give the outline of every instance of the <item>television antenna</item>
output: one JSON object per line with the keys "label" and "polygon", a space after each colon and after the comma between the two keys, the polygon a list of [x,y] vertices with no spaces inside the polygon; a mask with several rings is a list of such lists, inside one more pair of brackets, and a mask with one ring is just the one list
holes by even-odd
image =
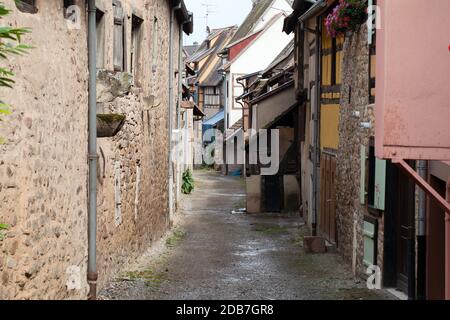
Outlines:
{"label": "television antenna", "polygon": [[209,22],[209,16],[213,13],[215,13],[215,11],[213,11],[210,9],[217,6],[212,4],[206,3],[202,3],[202,6],[205,7],[206,11],[206,13],[204,17],[205,19],[206,25],[206,29],[208,32]]}

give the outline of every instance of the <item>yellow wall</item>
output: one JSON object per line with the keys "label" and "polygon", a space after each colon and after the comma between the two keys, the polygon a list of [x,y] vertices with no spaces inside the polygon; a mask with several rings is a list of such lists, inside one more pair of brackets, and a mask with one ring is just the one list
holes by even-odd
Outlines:
{"label": "yellow wall", "polygon": [[337,151],[339,144],[339,130],[338,132],[339,121],[340,105],[336,104],[332,105],[322,105],[321,108],[320,138],[321,147],[322,151],[325,148],[336,149]]}

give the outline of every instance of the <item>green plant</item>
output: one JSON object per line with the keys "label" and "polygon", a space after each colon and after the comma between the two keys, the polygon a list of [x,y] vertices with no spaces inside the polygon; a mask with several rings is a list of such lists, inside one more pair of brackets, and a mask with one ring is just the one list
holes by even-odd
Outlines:
{"label": "green plant", "polygon": [[189,169],[183,173],[183,179],[182,190],[183,194],[190,194],[193,192],[194,188],[194,181],[192,173],[193,172]]}
{"label": "green plant", "polygon": [[[27,52],[32,47],[21,43],[22,36],[32,31],[28,28],[15,28],[8,26],[0,26],[0,59],[7,60],[10,55],[21,55]],[[0,87],[14,88],[12,87],[15,82],[13,78],[14,74],[11,69],[0,66]],[[1,116],[10,115],[10,106],[0,99],[0,121],[3,121]],[[0,2],[0,19],[8,15],[12,11],[5,7],[4,3]],[[4,143],[4,141],[0,136],[0,144]]]}
{"label": "green plant", "polygon": [[9,225],[4,224],[0,223],[0,241],[2,241],[3,240],[5,236],[4,231],[5,231],[9,229]]}

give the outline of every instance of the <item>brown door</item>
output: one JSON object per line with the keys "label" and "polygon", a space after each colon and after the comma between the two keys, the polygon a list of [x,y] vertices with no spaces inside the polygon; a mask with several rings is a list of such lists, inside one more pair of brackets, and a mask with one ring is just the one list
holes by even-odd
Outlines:
{"label": "brown door", "polygon": [[413,182],[404,174],[401,171],[398,177],[397,208],[397,255],[397,285],[398,289],[408,294],[409,282],[409,272],[410,264],[409,260],[411,257],[411,243],[414,243],[414,217],[415,213],[414,209],[415,193],[415,187]]}
{"label": "brown door", "polygon": [[336,158],[334,155],[323,153],[322,152],[321,161],[321,180],[320,203],[320,209],[319,230],[322,236],[326,238],[330,243],[337,243],[336,232],[336,210],[335,187]]}
{"label": "brown door", "polygon": [[[445,299],[445,228],[444,211],[437,205],[435,201],[428,201],[427,226],[427,240],[426,257],[427,263],[426,268],[427,272],[426,279],[426,296],[428,300],[441,300]],[[440,195],[445,196],[446,182],[431,175],[430,184]]]}

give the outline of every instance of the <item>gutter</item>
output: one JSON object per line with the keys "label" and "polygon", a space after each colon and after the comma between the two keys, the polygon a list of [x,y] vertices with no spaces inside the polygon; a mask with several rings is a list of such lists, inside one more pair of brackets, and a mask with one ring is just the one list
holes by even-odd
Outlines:
{"label": "gutter", "polygon": [[327,0],[317,0],[313,6],[301,16],[298,19],[299,22],[303,23],[317,15],[328,5]]}
{"label": "gutter", "polygon": [[293,86],[295,82],[294,80],[290,80],[284,84],[266,93],[261,95],[250,101],[249,102],[250,104],[254,104],[259,102],[267,98]]}
{"label": "gutter", "polygon": [[97,54],[96,18],[96,9],[95,0],[89,0],[88,5],[88,59],[89,77],[88,84],[89,88],[88,97],[88,149],[89,175],[88,204],[88,256],[87,279],[89,286],[88,300],[96,300],[97,294],[97,282],[98,278],[96,249],[97,245],[96,241],[97,233],[97,164],[98,160],[97,151],[97,132],[96,117],[97,113],[96,80],[96,58]]}
{"label": "gutter", "polygon": [[[425,190],[419,189],[418,220],[417,247],[417,300],[426,300],[426,195]],[[425,180],[427,179],[427,175],[428,161],[420,160],[418,163],[418,175]]]}

